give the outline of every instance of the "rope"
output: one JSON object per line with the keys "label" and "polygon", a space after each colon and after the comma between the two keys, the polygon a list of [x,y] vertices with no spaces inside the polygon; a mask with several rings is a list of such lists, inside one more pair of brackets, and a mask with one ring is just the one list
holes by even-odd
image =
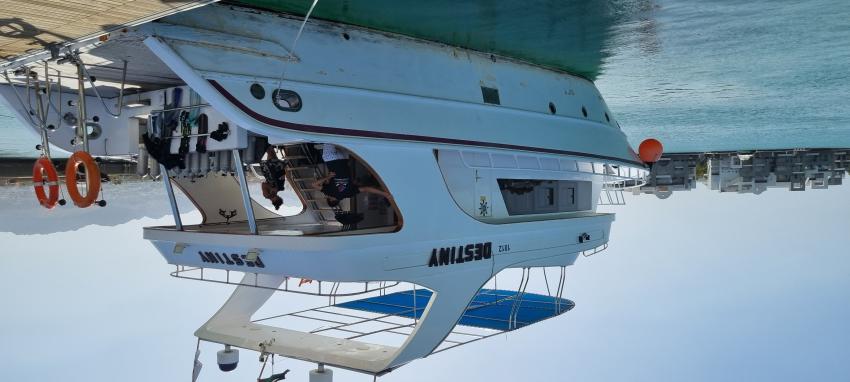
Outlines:
{"label": "rope", "polygon": [[[290,54],[290,58],[295,58],[296,47],[305,26],[319,0],[313,0],[312,4],[305,16],[293,42],[292,47]],[[284,62],[280,78],[279,79],[277,88],[280,89],[285,75],[287,65],[289,61],[288,60]]]}
{"label": "rope", "polygon": [[[291,370],[287,369],[280,373],[275,374],[274,369],[275,364],[274,353],[270,353],[262,352],[266,355],[263,360],[263,364],[261,368],[260,373],[257,379],[258,382],[277,382],[286,378],[286,374]],[[263,378],[262,379],[262,375],[266,366],[269,356],[271,357],[271,372],[269,377]]]}
{"label": "rope", "polygon": [[262,378],[262,376],[268,360],[268,355],[264,351],[260,353],[263,360],[263,363],[257,379],[259,382]]}
{"label": "rope", "polygon": [[[60,195],[60,201],[61,203],[65,203],[65,199],[64,190],[63,192],[64,187],[59,187]],[[65,179],[65,180],[67,184],[67,179]]]}

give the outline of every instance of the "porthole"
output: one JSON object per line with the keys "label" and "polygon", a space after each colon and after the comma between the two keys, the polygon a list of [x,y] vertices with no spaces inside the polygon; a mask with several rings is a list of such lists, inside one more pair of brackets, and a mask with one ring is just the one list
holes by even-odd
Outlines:
{"label": "porthole", "polygon": [[259,100],[262,100],[265,96],[265,91],[262,85],[258,83],[255,83],[250,86],[250,92],[253,97]]}
{"label": "porthole", "polygon": [[346,40],[350,40],[350,36],[347,32],[343,32],[345,33],[342,33],[342,37]]}
{"label": "porthole", "polygon": [[95,140],[101,137],[102,133],[102,129],[100,124],[96,122],[87,122],[86,124],[86,128],[88,135],[88,139],[91,140]]}
{"label": "porthole", "polygon": [[549,102],[548,106],[551,114],[556,114],[556,108],[554,104],[555,103]]}
{"label": "porthole", "polygon": [[608,114],[606,113],[608,112],[604,113],[605,118],[607,122],[610,122],[610,118]]}
{"label": "porthole", "polygon": [[275,89],[272,95],[273,104],[279,109],[283,111],[296,112],[300,110],[302,106],[302,101],[300,96],[294,91],[282,89]]}
{"label": "porthole", "polygon": [[76,116],[72,113],[70,112],[66,112],[63,116],[63,122],[67,125],[73,129],[76,128],[76,127],[78,120]]}
{"label": "porthole", "polygon": [[583,105],[582,108],[582,113],[585,118],[589,115],[588,114],[587,110]]}

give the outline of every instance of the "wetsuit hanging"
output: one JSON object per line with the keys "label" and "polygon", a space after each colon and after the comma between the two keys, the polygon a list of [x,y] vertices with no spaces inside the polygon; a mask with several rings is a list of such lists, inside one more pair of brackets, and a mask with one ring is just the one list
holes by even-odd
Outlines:
{"label": "wetsuit hanging", "polygon": [[206,114],[200,114],[197,119],[198,129],[198,135],[196,145],[196,152],[201,153],[207,153],[207,139],[208,137],[204,134],[208,134],[208,118]]}
{"label": "wetsuit hanging", "polygon": [[184,170],[185,166],[183,156],[170,153],[170,140],[157,137],[152,137],[145,133],[142,137],[145,147],[148,152],[149,156],[157,160],[160,164],[164,165],[167,170],[177,167]]}
{"label": "wetsuit hanging", "polygon": [[164,138],[170,135],[179,125],[178,117],[179,115],[178,111],[172,110],[180,107],[182,99],[182,88],[177,87],[172,90],[172,98],[170,103],[166,101],[165,109],[170,111],[165,111],[163,115],[162,128],[159,132],[160,134],[160,138]]}
{"label": "wetsuit hanging", "polygon": [[186,110],[180,112],[179,120],[181,131],[181,139],[180,144],[178,150],[178,155],[185,156],[189,151],[189,147],[191,131],[191,127],[189,119],[189,114]]}

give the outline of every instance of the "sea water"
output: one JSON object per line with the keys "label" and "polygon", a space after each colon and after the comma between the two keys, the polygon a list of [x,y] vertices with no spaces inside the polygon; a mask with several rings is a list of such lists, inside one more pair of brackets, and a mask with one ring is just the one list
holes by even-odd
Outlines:
{"label": "sea water", "polygon": [[[585,44],[582,48],[597,47],[594,54],[565,50],[562,55],[581,57],[575,66],[598,65],[596,82],[623,130],[635,145],[648,136],[660,138],[669,152],[811,147],[850,147],[850,2],[843,0],[779,1],[694,1],[611,1],[612,9],[623,9],[628,2],[629,15],[611,23],[598,44]],[[38,136],[12,117],[11,110],[0,104],[0,156],[37,156]]]}
{"label": "sea water", "polygon": [[643,19],[620,27],[624,30],[611,44],[611,53],[604,64],[597,85],[633,143],[647,137],[659,137],[673,151],[696,151],[804,147],[850,147],[850,21],[850,2],[843,0],[783,1],[659,1],[657,8]]}

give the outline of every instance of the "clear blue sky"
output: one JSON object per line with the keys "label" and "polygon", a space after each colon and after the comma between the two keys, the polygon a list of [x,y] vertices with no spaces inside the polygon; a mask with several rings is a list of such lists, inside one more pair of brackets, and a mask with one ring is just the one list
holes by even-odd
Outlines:
{"label": "clear blue sky", "polygon": [[[576,301],[576,309],[558,318],[417,361],[379,379],[387,381],[493,380],[658,381],[746,381],[850,381],[850,267],[848,226],[850,187],[800,193],[772,190],[760,195],[723,195],[703,189],[680,193],[663,202],[651,196],[630,197],[628,206],[618,207],[609,249],[568,268],[566,297]],[[0,367],[5,381],[61,380],[121,381],[188,380],[195,343],[193,332],[226,300],[231,287],[173,279],[167,275],[172,269],[141,236],[142,226],[170,223],[170,218],[142,218],[110,227],[87,225],[96,218],[66,217],[67,208],[49,217],[65,227],[85,226],[76,230],[48,235],[19,235],[0,233],[5,250],[0,258],[0,269],[6,270],[0,285],[6,291],[0,323]],[[215,366],[215,346],[206,346],[201,360],[206,364],[201,381],[253,381],[259,369],[255,353],[243,351],[241,367],[233,374],[220,373]],[[8,187],[0,200],[3,219],[14,219],[24,225],[46,220],[25,206],[13,208]],[[310,364],[284,360],[292,379],[305,380]],[[306,303],[303,298],[288,296],[273,301],[278,309],[294,309]],[[337,381],[369,381],[370,377],[337,370]],[[132,213],[110,208],[89,210],[90,214],[126,214],[117,220],[127,220]],[[156,189],[145,189],[148,197],[156,197]],[[15,198],[15,203],[26,204],[29,199]],[[149,208],[155,216],[161,213],[156,207]]]}

